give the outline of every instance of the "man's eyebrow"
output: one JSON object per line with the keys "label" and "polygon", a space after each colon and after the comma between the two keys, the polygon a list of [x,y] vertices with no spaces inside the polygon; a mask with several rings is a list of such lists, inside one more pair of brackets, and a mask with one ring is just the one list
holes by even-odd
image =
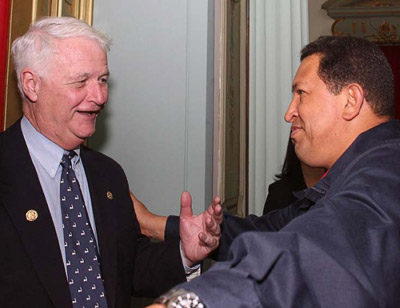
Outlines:
{"label": "man's eyebrow", "polygon": [[72,81],[73,83],[76,79],[77,80],[83,79],[88,77],[90,75],[87,73],[80,73],[82,74],[78,74],[70,77],[71,80],[75,80],[73,81]]}
{"label": "man's eyebrow", "polygon": [[291,90],[293,94],[298,88],[298,83],[294,83],[292,86]]}
{"label": "man's eyebrow", "polygon": [[86,79],[88,75],[88,74],[84,73],[86,74],[81,74],[73,76],[68,77],[68,81],[64,83],[66,84],[64,85],[69,85],[74,84],[79,82],[83,79]]}
{"label": "man's eyebrow", "polygon": [[[73,84],[80,81],[80,80],[88,78],[91,75],[88,73],[82,73],[74,76],[70,76],[70,81],[65,84]],[[102,77],[107,76],[107,77],[111,74],[109,73],[111,72],[107,71],[100,75],[100,77]]]}

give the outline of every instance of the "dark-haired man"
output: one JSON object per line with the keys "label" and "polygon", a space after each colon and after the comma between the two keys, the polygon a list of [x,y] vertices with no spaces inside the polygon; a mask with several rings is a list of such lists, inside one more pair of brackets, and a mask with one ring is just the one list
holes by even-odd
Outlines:
{"label": "dark-haired man", "polygon": [[376,45],[363,39],[351,37],[322,37],[302,49],[301,64],[292,83],[293,98],[285,115],[285,120],[292,124],[291,137],[300,160],[311,166],[324,167],[329,171],[315,186],[298,193],[296,202],[287,208],[261,217],[250,216],[246,219],[225,216],[219,256],[227,260],[217,263],[210,271],[166,294],[153,307],[173,307],[177,303],[182,303],[182,307],[352,307],[400,307],[400,149],[400,123],[391,119],[393,106],[393,76],[385,57]]}

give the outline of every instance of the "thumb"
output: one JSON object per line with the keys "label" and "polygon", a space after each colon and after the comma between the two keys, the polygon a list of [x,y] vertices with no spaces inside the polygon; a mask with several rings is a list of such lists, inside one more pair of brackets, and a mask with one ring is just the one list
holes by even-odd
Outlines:
{"label": "thumb", "polygon": [[180,217],[189,217],[193,216],[192,205],[192,201],[190,193],[186,191],[184,191],[181,195],[181,204]]}

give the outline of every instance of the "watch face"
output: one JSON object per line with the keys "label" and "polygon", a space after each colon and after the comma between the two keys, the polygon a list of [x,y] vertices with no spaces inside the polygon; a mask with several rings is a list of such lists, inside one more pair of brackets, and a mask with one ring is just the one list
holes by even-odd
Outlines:
{"label": "watch face", "polygon": [[186,308],[205,308],[204,304],[202,303],[200,299],[195,293],[181,289],[175,290],[173,289],[156,299],[155,303],[165,304],[167,308],[177,307]]}
{"label": "watch face", "polygon": [[189,292],[178,296],[173,302],[175,305],[170,306],[172,307],[193,308],[204,308],[204,306],[201,302],[198,296],[192,292]]}

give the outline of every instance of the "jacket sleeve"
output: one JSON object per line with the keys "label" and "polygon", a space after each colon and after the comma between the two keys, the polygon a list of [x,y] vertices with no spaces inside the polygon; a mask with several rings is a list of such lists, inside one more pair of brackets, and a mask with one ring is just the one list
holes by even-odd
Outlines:
{"label": "jacket sleeve", "polygon": [[226,262],[218,263],[202,276],[181,287],[196,292],[205,303],[207,308],[222,307],[356,307],[400,307],[400,257],[400,201],[399,182],[400,166],[397,155],[385,155],[381,152],[370,153],[364,160],[353,160],[345,172],[336,179],[336,183],[316,205],[305,214],[294,219],[278,232],[246,232],[237,237],[233,242]]}
{"label": "jacket sleeve", "polygon": [[166,228],[165,226],[164,236],[165,240],[174,239],[180,239],[180,228],[179,224],[180,224],[179,216],[171,215],[167,217]]}
{"label": "jacket sleeve", "polygon": [[221,228],[222,232],[218,249],[211,255],[212,259],[219,261],[223,261],[227,259],[230,246],[235,239],[241,234],[248,231],[278,231],[282,228],[295,217],[304,213],[306,209],[299,207],[299,203],[295,203],[288,207],[280,210],[272,211],[262,216],[249,215],[245,218],[241,218],[236,216],[231,215],[228,213],[224,213],[224,219]]}
{"label": "jacket sleeve", "polygon": [[[294,217],[301,214],[304,210],[299,208],[297,204],[293,204],[293,206],[280,210],[272,211],[267,214],[260,217],[253,215],[249,215],[245,218],[238,217],[225,212],[224,213],[224,219],[221,228],[222,233],[221,235],[220,244],[218,248],[210,257],[215,260],[222,261],[227,259],[229,249],[232,242],[237,236],[247,231],[277,231],[285,225]],[[172,216],[168,216],[165,232],[165,240],[175,239],[179,239],[179,216]]]}

